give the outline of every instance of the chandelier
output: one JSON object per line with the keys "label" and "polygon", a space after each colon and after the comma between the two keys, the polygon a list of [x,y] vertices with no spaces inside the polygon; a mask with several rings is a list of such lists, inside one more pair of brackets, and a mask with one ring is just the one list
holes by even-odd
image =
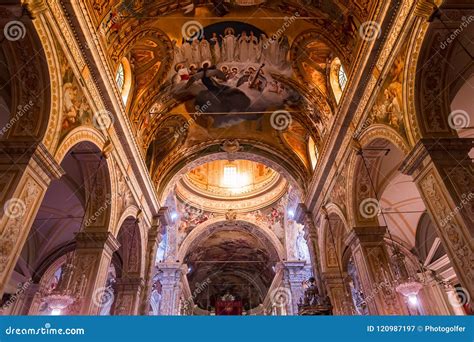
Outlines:
{"label": "chandelier", "polygon": [[45,301],[51,310],[53,315],[58,315],[76,300],[75,297],[70,289],[70,285],[72,280],[73,272],[73,262],[72,264],[73,252],[67,255],[66,261],[61,267],[61,272],[59,280],[57,285],[48,295],[45,299]]}

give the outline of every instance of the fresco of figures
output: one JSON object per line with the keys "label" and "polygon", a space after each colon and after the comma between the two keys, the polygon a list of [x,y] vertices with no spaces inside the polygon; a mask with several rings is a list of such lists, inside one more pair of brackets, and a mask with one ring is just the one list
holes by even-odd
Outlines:
{"label": "fresco of figures", "polygon": [[[227,127],[246,120],[258,120],[263,112],[279,109],[300,103],[301,99],[299,94],[280,79],[292,76],[289,60],[289,53],[290,45],[287,37],[283,35],[277,39],[269,39],[265,33],[250,25],[242,23],[230,22],[225,27],[226,23],[219,23],[219,27],[206,27],[202,33],[188,39],[183,39],[180,45],[174,40],[174,72],[171,76],[171,92],[175,98],[181,101],[194,100],[189,107],[192,113],[196,110],[206,113],[218,114],[213,116],[213,127]],[[232,116],[218,115],[221,113],[233,113]]]}

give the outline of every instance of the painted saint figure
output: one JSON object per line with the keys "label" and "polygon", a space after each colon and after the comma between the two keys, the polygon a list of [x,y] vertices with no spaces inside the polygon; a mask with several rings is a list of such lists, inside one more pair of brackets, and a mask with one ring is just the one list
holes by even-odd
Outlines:
{"label": "painted saint figure", "polygon": [[233,61],[234,59],[234,55],[236,47],[236,38],[234,34],[235,33],[234,29],[228,27],[225,31],[225,36],[221,37],[223,41],[223,60],[226,61]]}
{"label": "painted saint figure", "polygon": [[213,64],[215,65],[219,63],[221,59],[221,48],[220,46],[218,37],[216,33],[214,32],[209,40],[210,44],[212,59]]}

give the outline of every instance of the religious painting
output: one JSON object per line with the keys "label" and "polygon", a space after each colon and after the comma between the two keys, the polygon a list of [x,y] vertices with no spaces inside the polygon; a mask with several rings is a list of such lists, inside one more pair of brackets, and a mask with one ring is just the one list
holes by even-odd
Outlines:
{"label": "religious painting", "polygon": [[61,136],[63,137],[74,128],[84,125],[92,125],[92,111],[82,90],[80,85],[71,68],[67,59],[60,46],[57,46],[57,49],[60,63],[62,82],[62,100],[63,104],[62,113]]}
{"label": "religious painting", "polygon": [[403,90],[402,86],[403,82],[403,78],[406,49],[402,49],[402,51],[395,60],[389,73],[386,79],[374,105],[369,119],[371,123],[381,123],[389,126],[393,128],[404,138],[406,138],[406,132],[404,120],[403,99]]}
{"label": "religious painting", "polygon": [[[170,91],[174,98],[185,104],[186,112],[194,115],[196,123],[206,128],[228,128],[246,121],[262,121],[263,113],[297,105],[301,102],[301,96],[290,86],[280,80],[292,75],[289,60],[289,51],[290,45],[287,37],[283,35],[277,40],[270,39],[264,32],[252,25],[239,22],[221,22],[209,26],[198,32],[194,36],[183,38],[181,44],[174,42],[174,73],[171,77]],[[260,123],[256,128],[263,129]]]}

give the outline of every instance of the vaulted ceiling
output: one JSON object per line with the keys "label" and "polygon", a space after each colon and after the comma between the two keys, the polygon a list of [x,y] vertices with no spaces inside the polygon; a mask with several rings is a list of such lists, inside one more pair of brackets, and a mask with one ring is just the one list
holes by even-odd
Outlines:
{"label": "vaulted ceiling", "polygon": [[[277,162],[290,164],[298,171],[298,176],[303,182],[311,176],[312,164],[308,149],[311,140],[317,151],[328,132],[338,103],[330,86],[330,65],[336,57],[341,61],[346,73],[350,73],[354,52],[360,41],[356,28],[368,18],[377,1],[267,1],[263,0],[226,2],[210,1],[89,1],[89,10],[99,34],[108,53],[108,62],[112,70],[117,70],[125,61],[130,68],[132,85],[125,105],[135,133],[148,164],[152,178],[159,189],[169,173],[193,153],[198,157],[204,149],[220,144],[227,139],[237,139],[260,149],[270,150]],[[222,56],[218,62],[214,57],[209,62],[226,75],[226,80],[219,80],[220,94],[216,96],[208,92],[198,79],[192,86],[186,81],[198,72],[203,60],[193,66],[190,62],[180,63],[187,48],[191,57],[194,46],[202,51],[201,41],[210,42],[214,34],[222,55],[229,27],[236,43],[251,32],[258,56],[251,61],[231,60]],[[261,83],[248,81],[249,89],[241,83],[248,80],[248,73]],[[191,46],[185,46],[187,40]]]}

